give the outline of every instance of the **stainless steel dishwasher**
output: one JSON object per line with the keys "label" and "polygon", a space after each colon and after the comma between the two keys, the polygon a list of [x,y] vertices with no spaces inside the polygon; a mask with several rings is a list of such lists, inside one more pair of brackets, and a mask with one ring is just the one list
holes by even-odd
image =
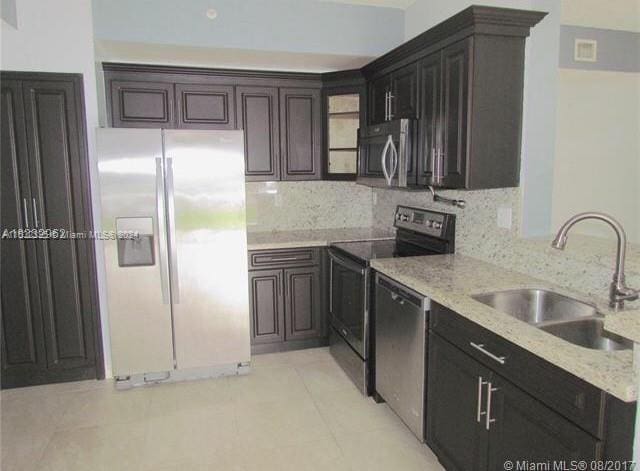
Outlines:
{"label": "stainless steel dishwasher", "polygon": [[427,315],[430,305],[429,299],[382,275],[377,274],[375,292],[375,363],[376,391],[403,421],[420,441],[424,442],[425,438],[426,349]]}

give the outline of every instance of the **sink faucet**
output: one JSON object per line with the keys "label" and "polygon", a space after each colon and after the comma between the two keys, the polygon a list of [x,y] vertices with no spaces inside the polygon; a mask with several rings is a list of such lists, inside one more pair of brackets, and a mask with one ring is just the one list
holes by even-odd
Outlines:
{"label": "sink faucet", "polygon": [[603,221],[612,227],[617,236],[616,264],[613,276],[613,280],[610,285],[610,307],[617,311],[624,307],[624,301],[630,301],[637,300],[640,294],[640,291],[626,286],[624,270],[626,250],[626,234],[621,224],[615,219],[607,214],[595,212],[585,212],[577,214],[566,221],[561,227],[551,245],[553,248],[562,250],[566,247],[567,239],[567,233],[573,225],[583,220],[592,219]]}

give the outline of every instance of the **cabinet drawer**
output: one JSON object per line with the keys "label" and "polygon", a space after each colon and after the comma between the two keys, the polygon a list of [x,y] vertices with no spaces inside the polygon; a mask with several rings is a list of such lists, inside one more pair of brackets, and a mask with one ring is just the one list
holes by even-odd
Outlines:
{"label": "cabinet drawer", "polygon": [[269,250],[249,251],[249,269],[278,268],[315,265],[319,264],[320,256],[318,248],[303,248],[299,249],[287,249]]}
{"label": "cabinet drawer", "polygon": [[600,439],[603,437],[602,422],[606,397],[606,393],[556,366],[444,307],[434,303],[431,308],[430,329],[450,341],[475,359],[510,381],[545,404]]}

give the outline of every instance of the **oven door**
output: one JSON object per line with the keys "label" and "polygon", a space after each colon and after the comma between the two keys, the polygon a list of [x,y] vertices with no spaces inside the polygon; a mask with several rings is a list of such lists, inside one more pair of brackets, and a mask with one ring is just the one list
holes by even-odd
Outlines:
{"label": "oven door", "polygon": [[330,264],[330,304],[331,324],[344,338],[355,351],[366,361],[368,353],[369,327],[368,311],[369,311],[368,289],[369,269],[341,255],[335,250],[329,248]]}

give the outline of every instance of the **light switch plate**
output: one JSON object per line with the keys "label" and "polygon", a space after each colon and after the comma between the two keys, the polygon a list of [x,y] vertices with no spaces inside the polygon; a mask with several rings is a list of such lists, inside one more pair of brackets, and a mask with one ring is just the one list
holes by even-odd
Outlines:
{"label": "light switch plate", "polygon": [[512,209],[509,207],[499,207],[497,211],[497,224],[499,228],[511,229],[512,225]]}

